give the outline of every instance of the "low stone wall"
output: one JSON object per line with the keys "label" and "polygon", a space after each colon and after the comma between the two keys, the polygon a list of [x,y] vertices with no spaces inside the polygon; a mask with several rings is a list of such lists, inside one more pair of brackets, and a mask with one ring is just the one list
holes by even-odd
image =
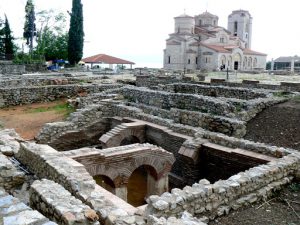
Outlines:
{"label": "low stone wall", "polygon": [[199,129],[197,133],[195,135],[195,139],[192,140],[195,144],[199,141],[200,144],[202,140],[203,137],[213,143],[232,148],[239,148],[249,150],[254,152],[263,154],[276,157],[280,157],[285,156],[291,153],[295,153],[295,150],[281,147],[266,145],[268,144],[260,143],[256,142],[238,138],[232,137],[218,133],[212,132],[206,131],[208,130]]}
{"label": "low stone wall", "polygon": [[5,107],[14,105],[27,104],[38,102],[45,102],[52,101],[59,98],[63,98],[70,97],[87,95],[89,93],[101,92],[102,91],[113,88],[119,87],[122,85],[51,85],[53,86],[31,87],[4,88],[0,88],[0,107]]}
{"label": "low stone wall", "polygon": [[96,184],[92,177],[87,172],[83,165],[70,158],[63,156],[63,154],[46,145],[41,145],[29,142],[25,142],[21,144],[21,148],[15,157],[38,177],[52,180],[61,185],[73,195],[96,211],[101,223],[106,224],[113,224],[113,221],[119,218],[129,216],[135,213],[136,209],[130,205],[113,195]]}
{"label": "low stone wall", "polygon": [[92,83],[97,80],[102,80],[102,77],[83,74],[69,74],[57,73],[53,74],[51,73],[45,74],[38,74],[30,75],[32,74],[16,75],[12,75],[2,76],[0,82],[0,87],[3,88],[14,87],[12,88],[19,87],[40,86],[53,85],[57,85],[80,84],[85,84]]}
{"label": "low stone wall", "polygon": [[88,206],[84,204],[73,196],[66,190],[60,185],[54,182],[49,180],[44,179],[40,181],[38,180],[31,185],[30,192],[30,206],[36,209],[52,220],[58,223],[63,225],[82,224],[91,224],[96,225],[100,223],[96,221],[99,219],[95,211]]}
{"label": "low stone wall", "polygon": [[26,72],[35,72],[35,74],[38,70],[40,72],[47,71],[47,70],[46,66],[40,63],[37,63],[33,64],[25,64],[25,68]]}
{"label": "low stone wall", "polygon": [[8,64],[0,64],[0,74],[21,74],[25,73],[26,70],[25,65]]}
{"label": "low stone wall", "polygon": [[227,115],[236,111],[236,108],[232,105],[225,101],[210,97],[206,97],[197,95],[185,94],[178,94],[159,91],[155,91],[143,88],[124,87],[121,91],[123,96],[130,102],[140,103],[164,109],[176,108],[183,109],[187,109],[191,110],[198,111],[220,115]]}
{"label": "low stone wall", "polygon": [[[16,155],[16,158],[29,168],[29,170],[41,178],[45,178],[53,180],[61,185],[73,194],[78,197],[82,200],[87,198],[95,188],[95,182],[85,169],[84,166],[69,158],[64,156],[59,152],[49,146],[45,145],[39,145],[34,143],[28,142],[22,143],[19,151]],[[36,163],[32,164],[33,160]]]}
{"label": "low stone wall", "polygon": [[280,84],[272,84],[254,83],[242,83],[226,82],[222,82],[217,84],[214,83],[213,85],[227,86],[230,87],[237,87],[253,89],[253,88],[258,89],[263,89],[276,90],[281,91],[279,90],[285,91],[289,91],[300,92],[300,88],[299,83],[287,82],[285,82],[279,85]]}
{"label": "low stone wall", "polygon": [[[79,109],[75,112],[71,113],[71,114],[67,119],[67,121],[63,122],[49,123],[45,124],[36,138],[39,143],[55,144],[55,140],[60,137],[68,133],[76,131],[80,132],[86,129],[90,128],[90,131],[92,131],[91,127],[96,127],[92,125],[100,124],[95,131],[100,136],[108,131],[109,127],[106,126],[107,122],[105,118],[108,115],[104,112],[109,111],[109,106],[93,106],[89,106],[83,109]],[[83,142],[83,136],[81,133],[81,136],[76,137]]]}
{"label": "low stone wall", "polygon": [[[147,87],[151,88],[156,87],[159,85],[163,85],[173,83],[177,83],[181,81],[183,77],[179,76],[160,76],[142,75],[137,75],[136,78],[136,86],[141,87]],[[194,82],[193,80],[186,78],[184,80],[185,83]]]}
{"label": "low stone wall", "polygon": [[8,191],[14,188],[23,184],[25,180],[25,176],[24,172],[18,170],[6,156],[0,153],[0,187],[4,187],[4,189]]}
{"label": "low stone wall", "polygon": [[191,80],[193,79],[188,80],[184,80],[180,77],[170,76],[157,76],[143,75],[141,76],[136,76],[136,83],[138,87],[147,87],[151,88],[156,89],[161,85],[165,85],[170,84],[182,82],[183,83],[188,83],[205,85],[222,86],[237,87],[253,89],[253,88],[262,89],[279,90],[300,92],[300,88],[299,83],[296,84],[292,82],[287,82],[283,84],[280,85],[276,84],[275,85],[271,84],[253,83],[255,82],[250,83],[248,82],[244,83],[240,83],[228,82],[224,79],[211,79],[214,81],[210,83],[202,82],[198,82]]}
{"label": "low stone wall", "polygon": [[50,221],[40,213],[37,211],[32,209],[23,203],[21,202],[16,198],[10,195],[8,195],[0,186],[0,224],[7,225],[22,225],[27,224],[48,225],[58,225],[55,223]]}
{"label": "low stone wall", "polygon": [[214,97],[221,97],[232,98],[243,99],[247,100],[259,98],[265,98],[268,96],[269,92],[263,91],[253,90],[245,88],[236,88],[217,86],[209,85],[211,86],[205,85],[191,84],[177,83],[176,84],[166,85],[166,88],[169,92],[170,90],[176,93],[182,93],[195,94]]}
{"label": "low stone wall", "polygon": [[176,108],[172,108],[168,110],[161,109],[157,107],[148,106],[143,104],[139,104],[131,103],[131,105],[143,110],[144,113],[150,114],[154,116],[158,116],[164,118],[170,119],[177,123],[188,125],[195,127],[200,127],[211,131],[218,132],[231,136],[238,137],[243,137],[246,133],[246,123],[242,121],[225,117],[212,115],[207,113],[203,113],[194,111],[177,109]]}
{"label": "low stone wall", "polygon": [[287,100],[287,98],[277,97],[272,95],[267,98],[259,98],[248,100],[244,100],[232,98],[219,97],[219,98],[212,97],[199,95],[195,94],[189,94],[173,93],[162,91],[154,91],[146,88],[130,87],[127,86],[120,89],[119,93],[120,92],[129,103],[136,103],[143,104],[160,108],[167,110],[174,108],[192,111],[196,111],[204,113],[209,113],[214,115],[223,116],[231,118],[237,118],[241,120],[247,121],[253,118],[256,114],[262,110],[267,107]]}
{"label": "low stone wall", "polygon": [[180,217],[184,210],[197,217],[206,216],[212,219],[220,215],[228,214],[231,209],[235,210],[245,205],[247,205],[268,197],[275,191],[281,189],[283,185],[288,184],[300,169],[300,153],[296,154],[292,154],[283,158],[273,161],[265,165],[258,166],[237,174],[226,180],[221,180],[211,185],[207,180],[200,180],[200,182],[190,186],[186,186],[183,190],[177,189],[173,189],[170,194],[167,192],[160,196],[152,196],[147,200],[148,204],[146,210],[146,214],[149,215],[169,217],[171,216]]}

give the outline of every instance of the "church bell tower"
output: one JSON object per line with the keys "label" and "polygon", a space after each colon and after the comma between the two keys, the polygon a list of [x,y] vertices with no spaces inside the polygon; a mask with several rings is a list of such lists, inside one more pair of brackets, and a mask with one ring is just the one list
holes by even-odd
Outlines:
{"label": "church bell tower", "polygon": [[245,47],[247,48],[251,48],[252,28],[252,18],[249,12],[245,10],[234,10],[228,17],[228,29],[231,33],[233,36],[237,36],[238,37],[246,43]]}

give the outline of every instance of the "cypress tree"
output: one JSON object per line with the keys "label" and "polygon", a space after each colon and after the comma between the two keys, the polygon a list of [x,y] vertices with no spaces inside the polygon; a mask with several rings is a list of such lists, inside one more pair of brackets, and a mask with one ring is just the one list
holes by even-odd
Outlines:
{"label": "cypress tree", "polygon": [[26,44],[29,45],[30,51],[31,53],[33,49],[33,37],[36,36],[36,30],[35,19],[35,15],[34,6],[32,0],[27,0],[27,3],[25,7],[25,11],[26,13],[25,18],[24,31],[23,36],[26,40],[27,41]]}
{"label": "cypress tree", "polygon": [[81,0],[73,0],[72,5],[72,10],[70,22],[69,36],[68,43],[68,58],[71,65],[74,65],[80,61],[82,57],[83,53],[83,43],[84,39],[83,22],[83,13]]}
{"label": "cypress tree", "polygon": [[8,58],[11,59],[14,53],[14,49],[13,38],[9,23],[6,15],[5,14],[5,18],[4,33],[4,39],[5,53]]}
{"label": "cypress tree", "polygon": [[5,58],[5,51],[4,36],[4,23],[2,19],[0,17],[0,60]]}

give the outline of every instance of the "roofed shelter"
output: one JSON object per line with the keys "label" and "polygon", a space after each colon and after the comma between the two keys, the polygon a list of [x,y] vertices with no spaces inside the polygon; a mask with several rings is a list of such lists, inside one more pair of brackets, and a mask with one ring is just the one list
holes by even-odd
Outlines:
{"label": "roofed shelter", "polygon": [[108,64],[111,69],[112,69],[113,65],[130,65],[131,70],[132,69],[132,65],[136,64],[133,62],[122,59],[115,57],[104,54],[99,54],[97,55],[91,56],[83,59],[80,61],[91,64],[91,67],[93,67],[93,64]]}
{"label": "roofed shelter", "polygon": [[297,56],[280,57],[274,60],[272,67],[273,67],[272,70],[285,70],[293,72],[297,71],[296,72],[300,71],[300,57],[296,55]]}

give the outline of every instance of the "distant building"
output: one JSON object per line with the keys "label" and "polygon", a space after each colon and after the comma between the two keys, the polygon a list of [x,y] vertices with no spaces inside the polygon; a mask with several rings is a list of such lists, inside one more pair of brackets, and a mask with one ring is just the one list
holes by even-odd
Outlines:
{"label": "distant building", "polygon": [[104,54],[99,54],[97,55],[91,56],[80,60],[86,64],[90,64],[91,68],[92,68],[95,66],[97,66],[101,68],[107,68],[114,69],[118,66],[121,66],[130,65],[131,70],[133,65],[136,63],[126,60],[122,59]]}
{"label": "distant building", "polygon": [[276,59],[272,62],[271,70],[285,70],[293,72],[300,72],[300,57],[296,55],[297,56],[280,57]]}
{"label": "distant building", "polygon": [[174,33],[170,34],[166,42],[166,47],[164,51],[164,68],[172,70],[193,70],[202,69],[213,70],[223,68],[233,70],[241,70],[248,71],[265,69],[266,63],[266,54],[251,50],[252,26],[252,18],[249,12],[244,10],[235,10],[228,17],[228,29],[218,26],[218,16],[205,12],[199,15],[193,17],[185,14],[175,17],[175,28]]}

